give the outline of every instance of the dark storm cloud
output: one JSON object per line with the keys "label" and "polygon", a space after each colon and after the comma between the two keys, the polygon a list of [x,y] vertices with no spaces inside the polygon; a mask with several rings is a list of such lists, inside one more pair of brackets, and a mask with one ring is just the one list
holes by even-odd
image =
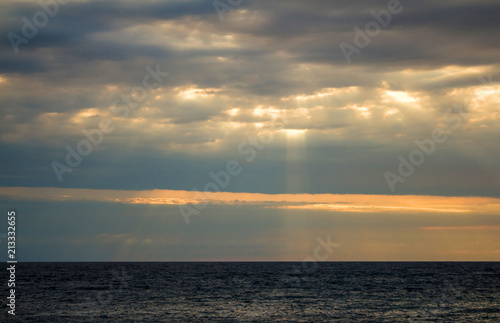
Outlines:
{"label": "dark storm cloud", "polygon": [[[251,1],[242,4],[240,8],[255,11],[255,15],[265,17],[264,21],[254,24],[243,23],[229,18],[222,22],[218,21],[215,9],[209,1],[180,1],[135,3],[110,1],[73,2],[60,7],[60,12],[22,49],[31,50],[41,47],[62,47],[80,45],[94,47],[89,37],[95,34],[138,25],[187,18],[192,23],[202,22],[214,33],[232,33],[272,40],[274,48],[286,50],[300,61],[322,62],[326,64],[345,60],[338,46],[341,41],[352,41],[354,26],[362,27],[373,19],[369,10],[378,11],[387,8],[387,1],[372,1],[368,3],[337,1],[285,1]],[[487,58],[489,64],[495,55],[489,55],[490,50],[497,51],[499,45],[494,36],[499,27],[500,4],[491,1],[479,2],[439,2],[421,1],[415,2],[401,1],[404,11],[394,16],[386,30],[395,32],[390,34],[382,32],[364,52],[359,61],[365,64],[372,62],[383,63],[403,61],[418,64],[428,64],[435,60],[437,64],[444,64],[446,59],[465,65],[475,64],[463,56],[464,49],[468,55],[474,49],[472,45],[481,46],[481,51],[474,55],[475,60]],[[20,30],[22,16],[29,17],[40,8],[35,5],[15,5],[9,2],[3,5],[5,11],[10,12],[8,22],[1,28],[2,34]],[[106,59],[114,56],[105,51],[121,51],[128,52],[126,48],[121,49],[119,44],[110,44],[95,58]],[[4,50],[8,50],[8,40],[3,36]],[[148,54],[148,50],[136,54]]]}
{"label": "dark storm cloud", "polygon": [[[227,13],[227,19],[222,22],[218,20],[214,6],[208,1],[182,1],[133,3],[111,1],[99,2],[92,1],[72,3],[60,7],[60,11],[27,45],[21,45],[22,62],[14,60],[7,38],[3,37],[4,44],[3,51],[8,58],[3,65],[3,73],[25,73],[47,71],[45,69],[81,71],[89,68],[82,63],[97,61],[121,61],[128,64],[123,66],[122,71],[143,57],[178,66],[183,78],[195,78],[195,74],[211,76],[209,80],[198,80],[203,84],[223,78],[222,82],[243,86],[254,93],[263,95],[280,94],[284,89],[303,88],[304,84],[284,81],[279,72],[299,63],[342,64],[346,61],[338,45],[343,41],[352,42],[355,26],[363,27],[369,21],[373,20],[369,10],[383,10],[387,5],[387,1],[364,3],[316,1],[306,3],[299,1],[250,1],[241,5],[242,9],[253,11],[253,15],[264,19],[255,23],[231,19],[231,13]],[[392,69],[410,64],[421,68],[454,64],[471,65],[496,63],[498,55],[498,43],[494,41],[494,30],[498,30],[498,4],[494,2],[448,2],[444,3],[424,2],[409,3],[402,0],[404,11],[393,18],[389,26],[377,36],[363,52],[355,57],[355,64],[383,64]],[[98,40],[93,36],[105,32],[110,32],[129,27],[181,19],[180,24],[196,26],[200,24],[214,35],[232,34],[248,40],[248,46],[244,45],[236,49],[221,49],[202,52],[198,49],[182,49],[159,43],[155,45],[137,44],[135,39],[113,40]],[[31,14],[40,9],[35,5],[16,5],[9,3],[3,5],[11,14],[1,30],[3,34],[21,29],[20,18]],[[232,76],[206,59],[215,55],[236,59],[236,75]],[[243,84],[236,79],[249,71],[244,66],[269,72],[263,81],[256,84]],[[275,68],[282,59],[269,55],[277,50],[285,52],[291,58],[279,69]],[[47,57],[28,53],[38,48],[48,48],[55,59],[48,61]],[[257,51],[249,52],[250,48],[255,49],[255,39],[259,47]],[[122,77],[116,71],[109,76]],[[47,78],[55,77],[48,73]]]}
{"label": "dark storm cloud", "polygon": [[[67,187],[191,189],[205,185],[208,173],[231,159],[245,160],[237,151],[238,145],[257,132],[253,124],[270,122],[269,114],[256,115],[256,107],[275,109],[290,116],[288,129],[306,129],[307,149],[298,153],[308,157],[302,170],[310,182],[303,192],[388,193],[382,172],[397,167],[397,156],[411,152],[415,138],[427,138],[432,129],[439,126],[444,112],[458,102],[473,102],[475,109],[446,149],[435,160],[429,159],[421,169],[398,193],[433,194],[500,194],[493,182],[486,180],[498,178],[494,169],[474,159],[475,148],[499,134],[494,118],[488,123],[484,115],[495,116],[496,98],[481,101],[473,88],[482,85],[477,77],[492,74],[492,82],[497,81],[500,46],[496,36],[500,28],[500,5],[495,1],[401,1],[403,12],[392,16],[391,22],[348,64],[339,46],[341,42],[353,42],[355,26],[362,28],[374,19],[369,11],[386,9],[388,1],[253,1],[247,0],[220,20],[211,1],[80,1],[61,6],[59,13],[15,54],[6,35],[10,32],[21,34],[22,17],[30,17],[40,9],[36,3],[6,1],[2,3],[0,93],[2,120],[2,186],[55,186],[57,180],[49,165],[54,160],[64,161],[66,144],[75,146],[82,136],[81,130],[95,128],[102,117],[117,117],[110,106],[113,100],[141,84],[147,66],[160,65],[169,75],[128,117],[115,121],[116,131],[104,138],[103,142],[62,185]],[[227,190],[279,192],[286,190],[286,138],[278,136]],[[418,98],[418,108],[387,96],[386,91],[403,91],[412,98]],[[496,150],[480,152],[491,163],[500,159]],[[478,171],[465,173],[468,164]],[[234,116],[228,112],[237,109]]]}
{"label": "dark storm cloud", "polygon": [[31,59],[23,57],[14,56],[7,53],[6,57],[2,58],[2,64],[0,67],[0,73],[18,73],[29,74],[46,72],[50,69],[44,62],[38,61]]}

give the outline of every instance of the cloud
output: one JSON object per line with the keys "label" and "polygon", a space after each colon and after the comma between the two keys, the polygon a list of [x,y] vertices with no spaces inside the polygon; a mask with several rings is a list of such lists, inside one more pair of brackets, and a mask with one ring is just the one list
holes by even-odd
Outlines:
{"label": "cloud", "polygon": [[[169,205],[173,206],[207,204],[233,206],[256,206],[268,208],[308,210],[323,210],[339,212],[386,212],[407,213],[411,212],[422,213],[460,213],[479,212],[491,214],[495,214],[496,210],[495,204],[500,200],[495,198],[467,197],[411,196],[372,195],[314,194],[274,194],[221,192],[217,193],[209,192],[166,190],[145,190],[139,191],[117,190],[69,189],[56,188],[0,187],[0,196],[14,200],[57,201],[83,201],[154,205]],[[449,229],[446,227],[425,227],[426,230]],[[462,227],[467,230],[472,227]]]}
{"label": "cloud", "polygon": [[438,227],[423,227],[420,229],[427,230],[476,230],[483,231],[496,230],[500,230],[500,226],[496,225],[479,225],[475,226],[458,226]]}
{"label": "cloud", "polygon": [[[317,237],[330,234],[343,246],[333,260],[498,260],[499,163],[500,77],[500,44],[492,38],[500,27],[500,4],[495,0],[401,1],[403,10],[347,64],[339,44],[354,41],[356,27],[363,29],[376,12],[387,8],[387,0],[360,2],[345,0],[244,1],[221,21],[211,1],[191,0],[153,1],[70,1],[15,53],[7,36],[11,31],[22,36],[23,18],[31,19],[40,8],[38,2],[6,0],[0,3],[1,34],[0,97],[0,203],[6,209],[16,205],[23,234],[19,252],[28,261],[149,260],[301,260],[310,255]],[[449,136],[391,196],[383,172],[398,169],[398,155],[407,158],[416,147],[415,140],[429,139],[438,127]],[[60,183],[51,166],[54,161],[66,163],[67,147],[74,148],[85,137],[82,131],[96,129],[103,118],[111,118],[115,130],[105,135],[101,143]],[[134,87],[141,85],[148,65],[170,74],[125,116],[120,114],[114,101],[125,96],[135,101]],[[217,195],[199,193],[230,160],[236,160],[243,170]],[[205,197],[211,205],[187,227],[178,207],[204,203]],[[250,142],[257,143],[253,160],[241,149],[250,147]],[[266,143],[256,141],[265,131],[269,139]],[[276,118],[284,123],[268,132]],[[461,120],[456,128],[450,120]]]}
{"label": "cloud", "polygon": [[[414,147],[414,140],[428,137],[434,128],[447,126],[444,120],[445,112],[458,103],[467,105],[467,114],[460,129],[450,134],[450,138],[397,194],[407,194],[499,196],[498,173],[495,166],[500,160],[493,138],[500,136],[498,127],[500,92],[498,88],[498,44],[491,41],[491,31],[498,29],[498,4],[494,1],[402,2],[404,10],[348,65],[338,45],[343,41],[352,42],[355,26],[362,27],[373,18],[369,11],[386,9],[387,1],[373,1],[368,4],[349,1],[247,1],[220,20],[212,4],[205,1],[146,1],[139,4],[128,1],[75,1],[61,7],[58,14],[15,54],[5,36],[0,50],[4,63],[0,68],[0,145],[6,154],[0,163],[0,178],[5,186],[55,186],[58,182],[49,165],[55,160],[64,161],[66,145],[76,145],[82,137],[82,130],[96,128],[101,118],[112,117],[116,129],[61,185],[74,188],[161,189],[190,190],[205,183],[209,172],[240,156],[236,148],[243,141],[258,134],[273,119],[269,111],[279,111],[279,116],[288,118],[287,128],[304,130],[304,147],[294,154],[307,157],[296,176],[309,179],[313,186],[294,188],[296,193],[340,193],[385,194],[389,192],[382,175],[388,168],[397,167],[397,156],[409,153]],[[237,192],[281,193],[291,189],[284,186],[291,173],[285,169],[290,155],[285,134],[276,132],[273,141],[228,189]],[[111,103],[141,83],[146,67],[157,65],[171,74],[126,119],[116,115]],[[37,3],[5,1],[1,4],[4,18],[0,33],[21,32],[22,16],[31,17],[39,8]],[[481,84],[480,76],[487,80],[491,77],[490,84]]]}

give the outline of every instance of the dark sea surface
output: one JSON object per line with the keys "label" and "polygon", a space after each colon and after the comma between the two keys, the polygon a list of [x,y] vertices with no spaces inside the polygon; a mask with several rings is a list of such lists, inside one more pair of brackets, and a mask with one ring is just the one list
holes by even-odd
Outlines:
{"label": "dark sea surface", "polygon": [[[60,322],[239,322],[293,321],[305,322],[500,322],[500,263],[475,263],[357,262],[297,263],[276,263],[18,263],[16,276],[16,317],[7,315],[6,298],[8,292],[4,282],[1,321]],[[7,271],[3,270],[3,282],[7,281]]]}

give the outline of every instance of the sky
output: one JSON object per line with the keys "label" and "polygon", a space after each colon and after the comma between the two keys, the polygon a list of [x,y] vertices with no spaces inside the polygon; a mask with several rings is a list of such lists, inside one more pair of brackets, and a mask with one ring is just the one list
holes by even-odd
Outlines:
{"label": "sky", "polygon": [[[500,113],[500,43],[495,39],[500,27],[500,2],[492,0],[382,1],[215,0],[121,1],[52,0],[32,1],[7,0],[0,2],[0,205],[6,219],[0,223],[1,259],[6,259],[7,212],[15,209],[17,253],[19,261],[301,261],[305,259],[335,261],[500,261],[500,151],[498,146]],[[336,246],[326,259],[317,259],[315,249],[326,241]]]}

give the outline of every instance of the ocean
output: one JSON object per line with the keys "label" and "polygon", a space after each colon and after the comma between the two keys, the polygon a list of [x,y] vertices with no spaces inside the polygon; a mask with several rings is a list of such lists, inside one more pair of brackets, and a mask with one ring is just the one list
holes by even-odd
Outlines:
{"label": "ocean", "polygon": [[[317,263],[283,262],[187,262],[116,263],[18,263],[16,275],[16,316],[7,315],[6,296],[2,297],[2,322],[15,321],[44,322],[309,322],[500,322],[500,262],[472,262],[466,263],[444,262],[331,262]],[[9,272],[4,270],[4,282]]]}

